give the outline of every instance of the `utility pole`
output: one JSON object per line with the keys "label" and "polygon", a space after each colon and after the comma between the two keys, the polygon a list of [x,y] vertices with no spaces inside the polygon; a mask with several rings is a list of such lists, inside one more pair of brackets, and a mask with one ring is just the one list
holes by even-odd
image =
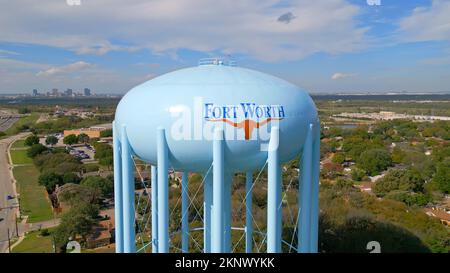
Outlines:
{"label": "utility pole", "polygon": [[21,212],[20,201],[20,197],[18,193],[17,196],[18,205],[19,213],[19,219],[22,220]]}
{"label": "utility pole", "polygon": [[16,236],[19,237],[18,228],[17,215],[15,215],[15,224],[16,232]]}
{"label": "utility pole", "polygon": [[9,227],[7,230],[8,235],[7,233],[8,241],[8,248],[10,254],[11,252],[11,243],[10,238]]}

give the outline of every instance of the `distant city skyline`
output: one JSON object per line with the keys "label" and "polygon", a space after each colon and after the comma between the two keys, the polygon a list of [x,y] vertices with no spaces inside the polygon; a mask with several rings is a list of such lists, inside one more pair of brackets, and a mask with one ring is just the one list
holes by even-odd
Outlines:
{"label": "distant city skyline", "polygon": [[35,88],[41,93],[57,88],[62,92],[68,89],[83,93],[86,86],[97,94],[123,94],[136,85],[162,74],[178,69],[196,65],[199,59],[210,57],[230,57],[237,61],[237,65],[254,69],[281,77],[308,90],[311,94],[356,93],[450,93],[450,0],[381,0],[379,5],[369,5],[367,0],[278,0],[218,1],[196,0],[133,1],[105,0],[80,1],[81,5],[68,5],[66,1],[43,0],[35,4],[20,0],[16,1],[2,1],[0,12],[0,94],[31,94]]}

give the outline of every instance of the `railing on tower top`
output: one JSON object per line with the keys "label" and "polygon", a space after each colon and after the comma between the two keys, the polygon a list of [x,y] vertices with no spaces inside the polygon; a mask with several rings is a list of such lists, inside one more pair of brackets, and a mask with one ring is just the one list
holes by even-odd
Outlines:
{"label": "railing on tower top", "polygon": [[198,65],[219,65],[232,66],[236,66],[236,61],[228,59],[229,58],[204,58],[199,60]]}

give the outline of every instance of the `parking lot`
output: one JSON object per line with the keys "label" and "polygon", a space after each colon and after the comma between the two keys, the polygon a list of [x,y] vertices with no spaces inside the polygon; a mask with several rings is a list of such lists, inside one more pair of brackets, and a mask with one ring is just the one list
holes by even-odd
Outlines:
{"label": "parking lot", "polygon": [[87,144],[85,145],[78,145],[70,147],[68,145],[67,149],[69,150],[69,154],[70,154],[81,159],[83,162],[87,162],[95,160],[94,158],[95,154],[95,149],[91,146]]}
{"label": "parking lot", "polygon": [[[58,138],[58,140],[57,144],[53,145],[53,147],[66,147],[69,153],[70,154],[76,157],[81,159],[82,162],[87,162],[94,161],[95,151],[95,150],[91,145],[87,144],[76,144],[71,146],[65,145],[63,142],[63,138],[64,140],[63,134],[59,133],[60,134],[54,134],[52,135]],[[49,146],[45,144],[45,140],[47,136],[40,138],[40,143],[47,146]]]}

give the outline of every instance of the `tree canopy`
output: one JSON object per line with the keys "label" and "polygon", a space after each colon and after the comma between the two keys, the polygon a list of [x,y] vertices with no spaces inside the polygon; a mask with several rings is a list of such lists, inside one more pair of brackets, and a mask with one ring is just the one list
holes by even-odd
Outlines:
{"label": "tree canopy", "polygon": [[63,140],[63,143],[67,145],[72,145],[78,143],[78,137],[76,135],[72,134],[65,136]]}
{"label": "tree canopy", "polygon": [[31,146],[35,144],[38,144],[39,142],[39,137],[35,135],[30,135],[32,136],[29,136],[25,139],[24,144],[27,146]]}
{"label": "tree canopy", "polygon": [[56,144],[57,144],[58,140],[58,138],[52,135],[48,136],[47,136],[45,140],[45,143],[48,145],[52,145],[52,146]]}
{"label": "tree canopy", "polygon": [[392,160],[389,152],[383,149],[371,149],[361,153],[357,162],[360,168],[364,169],[368,175],[374,176],[380,174],[380,172],[385,170],[392,165]]}

